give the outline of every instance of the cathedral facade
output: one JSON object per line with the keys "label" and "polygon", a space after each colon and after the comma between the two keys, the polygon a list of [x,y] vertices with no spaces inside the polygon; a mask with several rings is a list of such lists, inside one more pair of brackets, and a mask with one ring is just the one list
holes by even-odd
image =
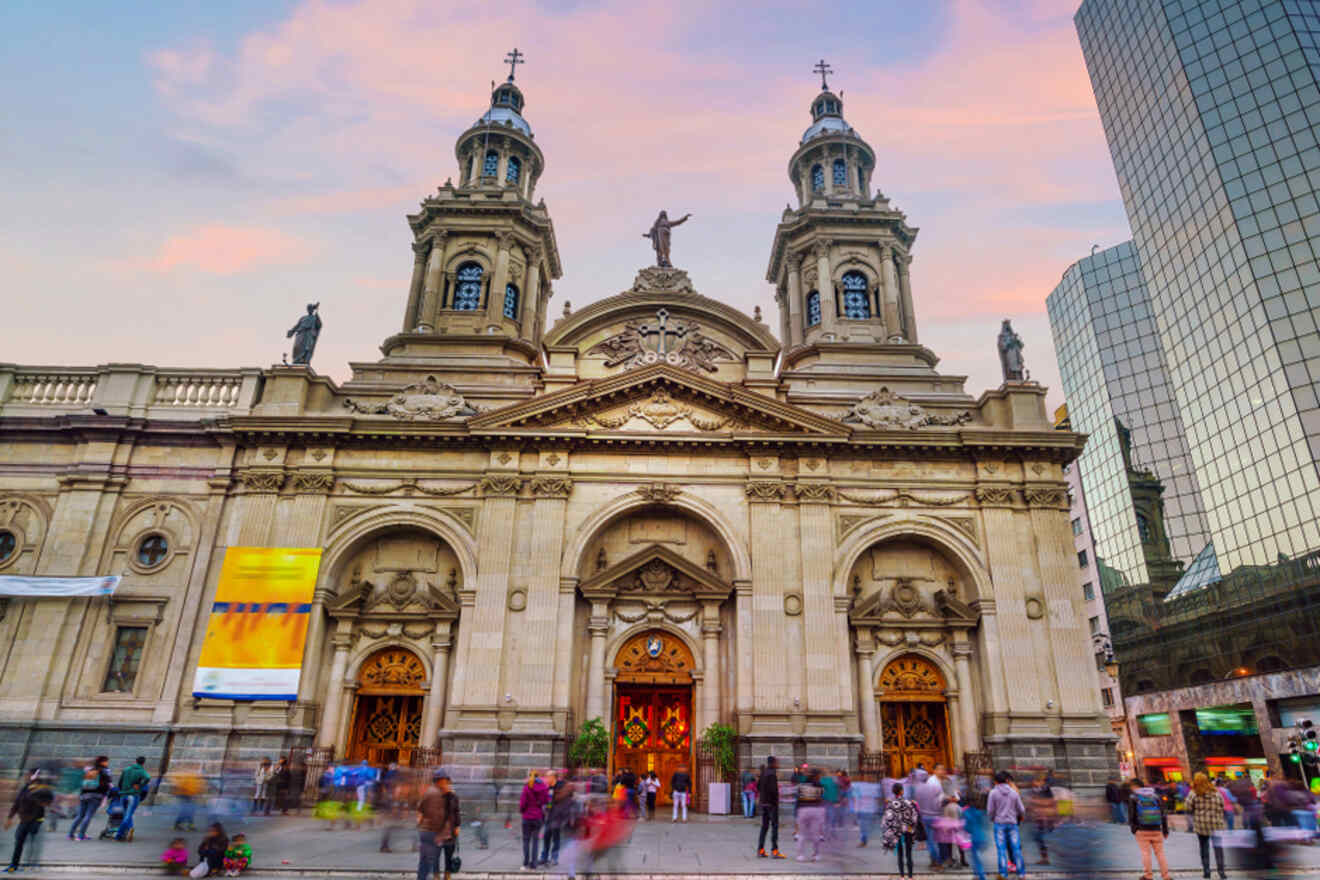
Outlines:
{"label": "cathedral facade", "polygon": [[[1062,466],[1077,456],[1084,438],[1051,428],[1039,384],[1015,380],[973,398],[919,341],[909,268],[917,231],[874,186],[875,153],[847,122],[839,95],[822,89],[788,168],[798,207],[786,209],[771,244],[767,275],[776,292],[776,327],[705,296],[662,254],[620,294],[551,316],[552,284],[562,273],[550,212],[535,190],[545,167],[512,78],[493,89],[490,107],[456,142],[458,173],[409,216],[414,264],[398,330],[341,385],[302,365],[203,371],[118,364],[89,368],[0,365],[0,575],[124,575],[112,597],[0,599],[0,753],[9,768],[42,758],[147,752],[151,770],[308,750],[340,761],[441,761],[463,780],[506,778],[564,761],[565,744],[582,722],[599,718],[610,734],[609,765],[667,772],[697,761],[697,738],[713,722],[736,727],[746,767],[770,754],[855,768],[869,757],[899,775],[920,762],[1054,768],[1082,788],[1102,782],[1113,753],[1077,580]],[[194,696],[193,681],[225,551],[232,546],[321,548],[297,699],[247,701]]]}

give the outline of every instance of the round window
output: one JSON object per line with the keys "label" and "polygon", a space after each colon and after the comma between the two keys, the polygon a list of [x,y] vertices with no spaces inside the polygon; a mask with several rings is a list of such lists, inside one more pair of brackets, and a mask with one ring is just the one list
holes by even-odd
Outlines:
{"label": "round window", "polygon": [[8,560],[14,553],[17,547],[17,541],[15,536],[10,530],[0,531],[0,562]]}
{"label": "round window", "polygon": [[138,545],[137,558],[139,564],[145,567],[154,567],[164,560],[168,552],[168,543],[164,535],[154,534],[143,539]]}

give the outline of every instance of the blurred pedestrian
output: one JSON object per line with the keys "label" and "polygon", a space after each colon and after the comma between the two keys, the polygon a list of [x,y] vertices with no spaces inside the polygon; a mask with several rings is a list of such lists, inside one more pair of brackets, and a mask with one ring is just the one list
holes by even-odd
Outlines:
{"label": "blurred pedestrian", "polygon": [[6,831],[18,820],[10,863],[4,872],[13,873],[18,872],[25,845],[39,846],[38,836],[48,808],[54,800],[54,792],[46,777],[40,770],[36,770],[18,792],[4,824]]}
{"label": "blurred pedestrian", "polygon": [[1111,777],[1105,786],[1105,799],[1110,811],[1110,821],[1116,824],[1126,824],[1126,810],[1125,798],[1121,791],[1121,787],[1117,777]]}
{"label": "blurred pedestrian", "polygon": [[1049,778],[1043,773],[1038,776],[1029,792],[1026,804],[1029,817],[1033,823],[1034,837],[1039,853],[1039,865],[1049,864],[1048,843],[1047,838],[1057,820],[1057,801]]}
{"label": "blurred pedestrian", "polygon": [[432,785],[421,799],[418,811],[418,843],[419,861],[416,880],[431,880],[432,875],[440,871],[440,859],[443,854],[443,880],[450,880],[461,821],[460,803],[457,794],[452,791],[450,778],[447,772],[439,769],[432,772]]}
{"label": "blurred pedestrian", "polygon": [[767,831],[770,831],[771,850],[769,856],[778,859],[785,858],[780,851],[778,845],[780,794],[777,773],[777,760],[773,755],[768,757],[758,782],[757,795],[762,817],[757,853],[758,857],[767,858],[767,852],[765,848]]}
{"label": "blurred pedestrian", "polygon": [[1019,793],[1012,785],[1013,776],[1006,771],[1001,771],[994,776],[996,784],[988,796],[986,810],[992,826],[997,856],[998,874],[1002,877],[1008,876],[1010,860],[1016,867],[1018,876],[1025,876],[1025,865],[1021,850],[1020,823],[1025,816],[1026,810]]}
{"label": "blurred pedestrian", "polygon": [[881,797],[880,788],[878,784],[867,779],[859,779],[850,783],[849,788],[851,807],[857,821],[859,833],[859,848],[867,845],[880,803]]}
{"label": "blurred pedestrian", "polygon": [[[276,762],[271,774],[270,787],[273,793],[274,806],[283,815],[287,815],[289,807],[289,796],[292,780],[292,776],[287,757],[280,757]],[[269,805],[266,814],[270,815]]]}
{"label": "blurred pedestrian", "polygon": [[678,822],[681,813],[681,818],[684,823],[688,822],[687,814],[689,797],[692,785],[691,777],[686,765],[680,765],[676,772],[672,775],[670,785],[673,802],[672,809],[672,822]]}
{"label": "blurred pedestrian", "polygon": [[[740,779],[742,794],[743,818],[753,818],[755,814],[756,798],[756,787],[758,775],[749,770],[743,770]],[[760,772],[764,772],[764,765],[761,765]]]}
{"label": "blurred pedestrian", "polygon": [[[798,784],[798,799],[797,822],[798,827],[797,858],[799,862],[819,860],[820,846],[825,837],[827,811],[822,783],[822,773],[818,770],[811,770],[805,782]],[[809,850],[811,855],[807,856]]]}
{"label": "blurred pedestrian", "polygon": [[70,840],[88,840],[87,829],[96,811],[110,790],[111,778],[108,769],[108,757],[103,755],[95,758],[93,762],[84,768],[80,789],[78,811],[67,835]]}
{"label": "blurred pedestrian", "polygon": [[1137,777],[1132,780],[1132,796],[1129,806],[1129,824],[1140,850],[1143,869],[1142,880],[1152,880],[1152,852],[1158,862],[1163,880],[1170,880],[1171,876],[1166,857],[1164,844],[1169,832],[1166,812],[1163,800],[1153,787],[1147,786]]}
{"label": "blurred pedestrian", "polygon": [[255,815],[263,811],[269,814],[268,800],[270,783],[273,775],[272,760],[267,757],[262,759],[254,771],[253,778],[254,786],[251,809],[251,813]]}
{"label": "blurred pedestrian", "polygon": [[912,798],[918,806],[928,851],[929,863],[932,870],[939,870],[942,864],[936,832],[935,822],[942,817],[945,795],[939,774],[942,765],[936,764],[935,775],[928,775],[920,782],[915,784]]}
{"label": "blurred pedestrian", "polygon": [[985,808],[987,796],[983,791],[975,791],[969,794],[969,801],[963,809],[963,822],[967,840],[966,850],[972,871],[977,880],[986,880],[981,854],[989,839],[989,823]]}
{"label": "blurred pedestrian", "polygon": [[558,780],[551,774],[552,781],[549,786],[551,799],[546,815],[543,850],[540,862],[541,866],[558,866],[563,833],[567,829],[571,830],[576,817],[576,801],[574,797],[572,784],[564,780]]}
{"label": "blurred pedestrian", "polygon": [[1184,803],[1185,810],[1191,816],[1193,832],[1197,835],[1204,878],[1208,880],[1211,876],[1209,851],[1212,843],[1218,873],[1221,880],[1226,876],[1223,849],[1220,832],[1226,828],[1222,798],[1205,773],[1199,771],[1194,777],[1191,792]]}
{"label": "blurred pedestrian", "polygon": [[170,779],[177,805],[176,816],[173,825],[174,830],[195,831],[195,819],[196,801],[204,792],[205,782],[198,773],[191,771],[182,771],[171,774]]}
{"label": "blurred pedestrian", "polygon": [[530,771],[521,792],[518,805],[522,823],[523,866],[521,870],[534,870],[537,865],[538,836],[544,817],[544,808],[548,801],[547,787],[535,771]]}
{"label": "blurred pedestrian", "polygon": [[902,877],[913,878],[913,837],[920,820],[919,808],[914,801],[906,797],[904,784],[895,782],[891,788],[892,797],[887,801],[882,819],[882,845],[887,849],[895,849],[898,857],[898,874]]}

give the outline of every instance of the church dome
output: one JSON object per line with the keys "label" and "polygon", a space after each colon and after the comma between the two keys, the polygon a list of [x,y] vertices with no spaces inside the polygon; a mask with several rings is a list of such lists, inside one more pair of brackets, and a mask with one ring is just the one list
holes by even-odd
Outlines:
{"label": "church dome", "polygon": [[511,80],[500,84],[492,91],[490,109],[478,119],[473,127],[492,124],[509,126],[530,137],[532,136],[530,126],[521,114],[524,104],[524,98],[520,89]]}
{"label": "church dome", "polygon": [[821,135],[848,134],[859,137],[851,126],[843,119],[841,98],[828,89],[822,91],[813,101],[810,109],[813,120],[812,125],[806,129],[801,140],[801,144]]}

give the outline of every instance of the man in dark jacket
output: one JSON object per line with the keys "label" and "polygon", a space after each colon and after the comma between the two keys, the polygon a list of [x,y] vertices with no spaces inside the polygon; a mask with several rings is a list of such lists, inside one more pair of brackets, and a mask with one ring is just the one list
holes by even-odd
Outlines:
{"label": "man in dark jacket", "polygon": [[671,778],[671,796],[673,801],[672,810],[672,822],[679,822],[680,814],[683,822],[687,823],[687,811],[692,783],[686,766],[680,766]]}
{"label": "man in dark jacket", "polygon": [[111,779],[108,769],[108,757],[103,755],[97,757],[91,764],[84,768],[84,772],[80,787],[78,812],[68,833],[68,839],[88,840],[86,832],[97,809],[109,791],[111,784]]}
{"label": "man in dark jacket", "polygon": [[1111,821],[1116,824],[1127,824],[1126,811],[1126,799],[1117,778],[1111,777],[1105,788],[1105,798],[1110,807],[1111,815]]}
{"label": "man in dark jacket", "polygon": [[45,816],[46,808],[53,802],[53,792],[44,775],[38,770],[20,790],[3,825],[6,830],[12,826],[17,816],[18,822],[11,859],[5,873],[14,873],[18,871],[25,844],[31,839],[34,845]]}
{"label": "man in dark jacket", "polygon": [[768,857],[765,847],[767,828],[771,833],[771,857],[781,859],[785,858],[778,849],[779,805],[779,791],[777,773],[777,759],[773,756],[769,756],[757,785],[757,799],[761,809],[762,819],[758,843],[758,857]]}

